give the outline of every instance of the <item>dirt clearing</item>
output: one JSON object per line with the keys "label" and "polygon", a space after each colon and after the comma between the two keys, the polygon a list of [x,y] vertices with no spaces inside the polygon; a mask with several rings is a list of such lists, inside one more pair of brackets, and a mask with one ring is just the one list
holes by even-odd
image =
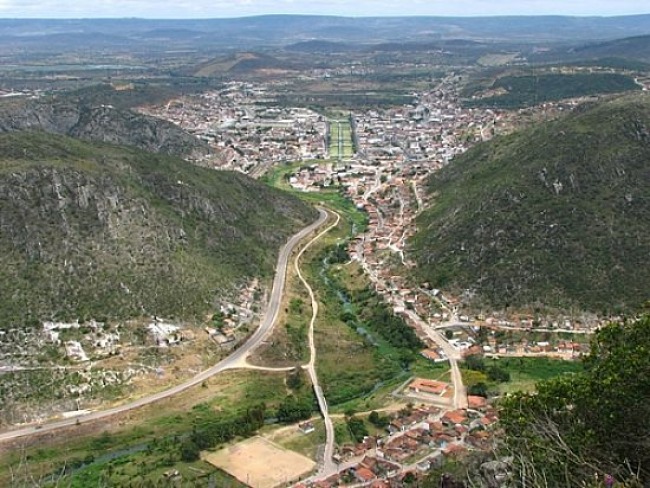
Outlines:
{"label": "dirt clearing", "polygon": [[202,459],[234,476],[240,481],[254,488],[271,488],[297,480],[312,471],[316,465],[313,461],[306,457],[285,449],[261,437],[255,437],[213,453],[203,453]]}

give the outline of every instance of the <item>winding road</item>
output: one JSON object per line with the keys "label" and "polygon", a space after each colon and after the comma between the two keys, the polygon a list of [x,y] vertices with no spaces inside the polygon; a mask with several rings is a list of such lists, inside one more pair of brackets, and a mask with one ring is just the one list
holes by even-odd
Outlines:
{"label": "winding road", "polygon": [[297,256],[294,263],[296,274],[307,290],[310,296],[312,311],[312,316],[310,321],[309,336],[310,360],[307,366],[307,370],[310,377],[320,410],[323,417],[326,430],[326,442],[323,457],[318,476],[322,477],[326,477],[337,472],[337,466],[333,460],[335,440],[335,432],[333,423],[329,414],[327,402],[319,382],[316,370],[316,350],[314,338],[314,328],[318,313],[318,302],[312,288],[305,279],[300,269],[299,264],[300,259],[304,253],[311,245],[338,225],[341,218],[338,213],[333,212],[336,216],[335,222],[329,226],[304,246]]}
{"label": "winding road", "polygon": [[318,208],[319,218],[313,223],[291,237],[281,250],[278,259],[271,295],[260,327],[250,336],[246,342],[229,356],[210,368],[200,373],[183,383],[166,390],[156,393],[110,409],[89,413],[85,415],[44,424],[8,431],[0,434],[0,442],[41,434],[76,425],[82,423],[93,422],[143,407],[174,396],[200,384],[211,377],[226,370],[238,368],[252,350],[259,346],[270,333],[273,328],[281,304],[289,258],[298,244],[306,237],[325,223],[329,215],[323,208]]}

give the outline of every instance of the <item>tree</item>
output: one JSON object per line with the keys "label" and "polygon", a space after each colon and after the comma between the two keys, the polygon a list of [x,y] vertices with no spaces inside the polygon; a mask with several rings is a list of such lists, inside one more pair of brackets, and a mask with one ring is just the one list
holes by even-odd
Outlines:
{"label": "tree", "polygon": [[288,388],[294,391],[299,390],[306,382],[305,374],[303,370],[300,366],[296,366],[287,376],[286,383]]}
{"label": "tree", "polygon": [[468,355],[465,359],[465,367],[470,370],[482,372],[486,372],[486,366],[484,361],[482,357],[478,355]]}
{"label": "tree", "polygon": [[376,426],[379,421],[380,417],[377,411],[372,411],[369,416],[368,418],[369,422]]}
{"label": "tree", "polygon": [[404,475],[404,476],[402,480],[404,484],[408,486],[412,485],[417,482],[417,478],[413,472],[409,472]]}
{"label": "tree", "polygon": [[293,395],[287,395],[278,408],[277,416],[279,421],[285,423],[291,423],[300,420],[308,419],[311,415],[312,411],[312,396],[306,396],[299,398]]}
{"label": "tree", "polygon": [[370,435],[363,420],[354,416],[352,416],[347,419],[347,424],[351,434],[357,443],[362,442],[366,436]]}
{"label": "tree", "polygon": [[509,382],[511,378],[510,377],[510,373],[506,370],[498,366],[492,366],[487,369],[487,375],[490,380],[502,383]]}
{"label": "tree", "polygon": [[480,382],[472,385],[468,387],[468,393],[469,395],[480,396],[486,398],[488,397],[488,390],[487,386],[484,382]]}
{"label": "tree", "polygon": [[200,457],[200,448],[189,438],[184,440],[181,444],[180,449],[181,460],[185,462],[192,462],[197,461]]}
{"label": "tree", "polygon": [[449,340],[453,339],[454,334],[452,330],[447,329],[446,331],[445,329],[445,336],[447,340]]}
{"label": "tree", "polygon": [[384,428],[388,426],[390,422],[389,416],[384,415],[380,415],[375,410],[369,414],[368,421],[376,427],[379,428]]}
{"label": "tree", "polygon": [[533,486],[540,480],[545,479],[549,486],[577,486],[591,483],[595,472],[602,477],[609,474],[620,480],[638,474],[640,482],[646,484],[650,482],[650,385],[650,358],[650,317],[646,316],[633,322],[610,324],[595,334],[589,355],[584,360],[585,372],[570,376],[566,375],[538,384],[537,394],[519,393],[506,397],[502,403],[500,417],[505,430],[507,451],[514,454],[522,485]]}

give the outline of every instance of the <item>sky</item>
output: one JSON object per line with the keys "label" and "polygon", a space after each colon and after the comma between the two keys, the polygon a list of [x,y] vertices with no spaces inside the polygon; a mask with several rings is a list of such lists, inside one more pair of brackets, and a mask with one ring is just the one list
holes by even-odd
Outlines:
{"label": "sky", "polygon": [[552,14],[557,15],[618,15],[650,13],[650,0],[424,0],[0,0],[0,18],[86,18],[109,17],[178,18],[213,18],[236,17],[267,14],[320,14],[350,16],[382,16],[415,15],[450,16],[523,15]]}

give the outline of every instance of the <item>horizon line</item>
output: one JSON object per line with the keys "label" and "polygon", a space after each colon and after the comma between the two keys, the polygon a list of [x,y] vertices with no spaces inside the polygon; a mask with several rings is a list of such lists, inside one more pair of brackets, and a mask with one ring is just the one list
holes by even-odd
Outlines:
{"label": "horizon line", "polygon": [[544,17],[567,18],[594,18],[599,19],[650,16],[650,11],[641,13],[603,14],[555,14],[549,13],[491,14],[446,15],[424,14],[408,14],[364,15],[312,13],[266,13],[243,15],[237,15],[221,17],[158,17],[136,16],[127,17],[121,16],[105,16],[93,17],[89,16],[69,17],[8,17],[0,16],[0,21],[31,21],[54,20],[64,21],[79,20],[131,20],[154,21],[199,21],[222,20],[240,20],[264,17],[323,17],[347,19],[368,19],[413,18],[458,19],[505,18],[539,18]]}

